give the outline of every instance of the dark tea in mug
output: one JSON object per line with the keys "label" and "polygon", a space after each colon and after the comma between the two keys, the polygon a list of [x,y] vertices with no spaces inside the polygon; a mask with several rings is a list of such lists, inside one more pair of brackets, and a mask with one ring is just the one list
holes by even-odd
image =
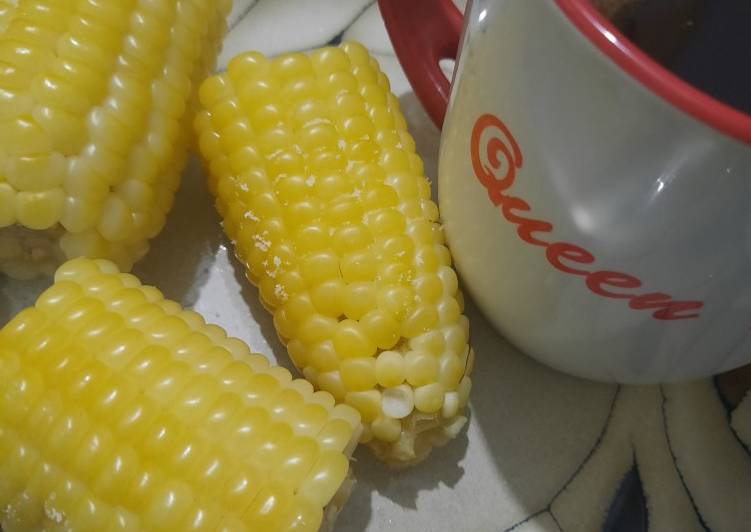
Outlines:
{"label": "dark tea in mug", "polygon": [[727,104],[751,115],[751,14],[751,0],[591,0],[601,13],[609,19],[625,36],[658,62],[678,76],[702,91]]}

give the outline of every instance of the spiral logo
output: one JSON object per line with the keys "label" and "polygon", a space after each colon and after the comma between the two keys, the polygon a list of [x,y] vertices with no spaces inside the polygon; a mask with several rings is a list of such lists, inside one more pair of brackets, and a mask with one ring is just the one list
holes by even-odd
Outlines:
{"label": "spiral logo", "polygon": [[472,131],[470,151],[473,169],[476,176],[487,190],[493,202],[497,204],[499,200],[498,195],[513,184],[517,169],[521,168],[524,159],[518,144],[509,130],[503,122],[492,114],[483,114],[476,121]]}

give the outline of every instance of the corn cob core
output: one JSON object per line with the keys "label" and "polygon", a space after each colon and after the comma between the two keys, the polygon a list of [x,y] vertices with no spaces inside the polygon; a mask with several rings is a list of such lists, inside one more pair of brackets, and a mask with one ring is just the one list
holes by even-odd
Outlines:
{"label": "corn cob core", "polygon": [[303,380],[293,380],[287,370],[273,366],[215,325],[207,325],[197,313],[185,310],[128,274],[120,274],[112,262],[77,259],[64,264],[56,273],[56,282],[32,307],[18,314],[0,333],[0,523],[4,532],[39,530],[58,531],[254,531],[317,530],[323,519],[323,509],[347,482],[348,456],[359,434],[359,413],[345,405],[334,406],[334,398]]}
{"label": "corn cob core", "polygon": [[210,71],[218,51],[230,0],[15,0],[0,0],[0,272],[23,278],[52,273],[63,257],[88,256],[112,259],[125,271],[148,250],[148,240],[160,231],[172,203],[186,155],[196,87]]}
{"label": "corn cob core", "polygon": [[261,301],[273,313],[276,329],[294,362],[309,381],[359,410],[365,423],[363,441],[369,441],[380,458],[397,467],[423,460],[432,446],[444,443],[456,434],[466,419],[460,414],[468,399],[473,354],[468,345],[468,320],[462,315],[463,301],[439,223],[437,207],[430,199],[430,188],[398,104],[377,64],[361,45],[349,42],[337,48],[323,48],[308,55],[293,53],[270,60],[257,53],[242,54],[230,62],[227,73],[209,78],[198,92],[204,109],[196,118],[200,147],[210,174],[210,186],[239,259],[247,266],[247,278],[259,287]]}

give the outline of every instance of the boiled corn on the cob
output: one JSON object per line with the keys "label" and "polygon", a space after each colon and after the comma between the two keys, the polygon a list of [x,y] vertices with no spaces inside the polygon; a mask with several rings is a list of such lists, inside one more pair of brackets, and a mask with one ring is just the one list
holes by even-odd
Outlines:
{"label": "boiled corn on the cob", "polygon": [[178,185],[191,129],[194,88],[208,74],[216,57],[231,0],[0,0],[0,272],[24,279],[51,272],[65,257],[86,256],[109,258],[126,270],[147,251],[148,241],[160,231]]}
{"label": "boiled corn on the cob", "polygon": [[466,420],[461,414],[468,398],[473,354],[468,344],[468,324],[457,282],[421,162],[386,77],[361,44],[348,43],[315,51],[308,55],[295,53],[269,59],[257,53],[244,53],[230,62],[227,72],[207,79],[199,93],[203,109],[195,119],[201,150],[210,174],[210,186],[239,259],[247,266],[247,278],[258,286],[262,302],[274,315],[275,327],[295,364],[312,383],[359,410],[365,423],[364,441],[370,441],[378,456],[395,467],[423,460],[433,445],[440,445],[455,435]]}
{"label": "boiled corn on the cob", "polygon": [[359,435],[359,414],[302,380],[293,380],[287,370],[273,366],[215,325],[207,325],[200,315],[163,298],[157,289],[141,285],[133,275],[119,273],[112,262],[77,258],[58,269],[55,284],[37,300],[37,304],[16,316],[0,333],[0,523],[4,532],[45,530],[50,531],[299,531],[318,530],[326,504],[333,513],[349,487],[348,457]]}

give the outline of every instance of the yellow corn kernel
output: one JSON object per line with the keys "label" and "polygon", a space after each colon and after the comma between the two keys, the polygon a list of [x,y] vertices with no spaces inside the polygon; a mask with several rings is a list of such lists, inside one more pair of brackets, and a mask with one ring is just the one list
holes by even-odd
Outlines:
{"label": "yellow corn kernel", "polygon": [[80,255],[111,259],[125,271],[148,250],[148,241],[161,230],[177,187],[189,142],[196,97],[194,88],[210,72],[222,37],[230,2],[200,0],[189,4],[140,2],[88,2],[42,0],[30,3],[0,2],[0,71],[0,146],[0,240],[16,240],[12,255],[6,245],[0,252],[0,273],[24,279],[51,273],[63,260]]}
{"label": "yellow corn kernel", "polygon": [[370,357],[374,355],[377,349],[375,343],[363,330],[362,326],[357,321],[348,319],[338,323],[333,332],[333,342],[337,353],[341,359],[356,357]]}
{"label": "yellow corn kernel", "polygon": [[461,414],[470,390],[468,332],[456,275],[452,269],[428,183],[395,96],[389,92],[387,80],[361,44],[347,43],[302,54],[287,54],[271,59],[255,52],[242,54],[230,61],[227,72],[209,78],[198,92],[203,108],[195,124],[211,188],[239,260],[246,266],[248,278],[259,287],[262,302],[274,315],[274,323],[296,366],[316,387],[359,409],[364,421],[364,436],[379,457],[396,467],[413,464],[425,457],[429,448],[454,436],[466,418]]}
{"label": "yellow corn kernel", "polygon": [[373,421],[372,426],[373,436],[384,442],[394,442],[398,440],[401,432],[401,424],[399,420],[386,417],[381,417]]}
{"label": "yellow corn kernel", "polygon": [[404,358],[401,353],[394,351],[383,351],[377,356],[376,363],[376,378],[379,385],[384,388],[394,387],[402,384],[406,377],[406,371]]}
{"label": "yellow corn kernel", "polygon": [[371,422],[378,418],[381,412],[382,407],[381,403],[382,401],[381,392],[375,389],[371,389],[366,391],[347,391],[345,399],[346,403],[359,411],[362,416],[363,421],[367,422]]}
{"label": "yellow corn kernel", "polygon": [[429,354],[417,351],[410,351],[405,356],[405,369],[406,379],[408,383],[416,387],[426,385],[436,381],[438,377],[439,369],[439,364],[437,359],[433,356]]}
{"label": "yellow corn kernel", "polygon": [[414,393],[414,398],[415,406],[419,411],[427,413],[434,413],[441,409],[444,401],[444,390],[440,383],[431,383],[415,388]]}
{"label": "yellow corn kernel", "polygon": [[342,361],[340,368],[341,375],[344,386],[349,390],[358,391],[362,391],[371,389],[375,387],[377,382],[376,373],[376,359],[369,357],[365,358],[355,358]]}
{"label": "yellow corn kernel", "polygon": [[[305,380],[293,380],[288,371],[274,366],[217,327],[163,297],[157,289],[140,285],[136,277],[120,273],[111,262],[81,258],[64,263],[57,271],[54,285],[39,297],[35,306],[22,311],[0,331],[0,509],[0,526],[5,530],[233,530],[319,530],[326,506],[340,507],[351,486],[348,458],[359,438],[360,416],[352,407],[336,405],[329,393],[317,391]],[[328,508],[324,517],[331,520],[333,509]]]}

